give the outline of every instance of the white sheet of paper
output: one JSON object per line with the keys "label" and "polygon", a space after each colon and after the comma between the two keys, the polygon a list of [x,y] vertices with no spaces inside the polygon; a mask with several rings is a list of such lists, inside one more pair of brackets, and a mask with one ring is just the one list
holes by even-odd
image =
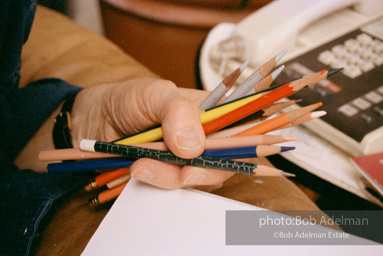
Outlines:
{"label": "white sheet of paper", "polygon": [[265,210],[257,207],[214,195],[190,189],[182,189],[170,191],[159,189],[132,179],[125,188],[110,210],[89,242],[82,255],[185,255],[240,255],[254,255],[258,254],[277,255],[286,255],[290,254],[299,255],[303,253],[313,255],[336,255],[340,253],[348,252],[354,255],[380,255],[383,250],[383,246],[229,246],[225,245],[225,218],[226,210]]}

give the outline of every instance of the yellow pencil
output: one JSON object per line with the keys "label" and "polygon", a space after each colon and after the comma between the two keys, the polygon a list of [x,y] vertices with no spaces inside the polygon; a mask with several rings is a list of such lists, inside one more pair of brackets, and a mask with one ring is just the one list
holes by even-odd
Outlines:
{"label": "yellow pencil", "polygon": [[[262,94],[255,94],[232,102],[211,109],[201,113],[200,116],[202,124],[209,122],[221,116],[230,112],[235,109],[240,107],[262,96]],[[114,141],[114,143],[124,145],[129,145],[156,141],[162,139],[163,135],[162,131],[162,127],[159,126],[150,130],[145,131],[137,134]]]}

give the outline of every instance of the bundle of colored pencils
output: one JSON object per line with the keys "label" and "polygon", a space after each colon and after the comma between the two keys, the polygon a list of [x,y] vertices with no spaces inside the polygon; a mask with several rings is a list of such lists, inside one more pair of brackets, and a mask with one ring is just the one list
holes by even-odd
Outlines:
{"label": "bundle of colored pencils", "polygon": [[234,90],[234,86],[237,80],[250,61],[248,60],[226,77],[222,81],[199,106],[201,110],[201,122],[207,138],[204,152],[201,156],[193,159],[183,159],[176,156],[169,151],[162,139],[162,128],[159,126],[109,143],[84,139],[80,144],[80,149],[65,149],[42,151],[39,156],[40,160],[54,162],[48,164],[48,173],[83,171],[101,171],[102,173],[86,185],[85,189],[89,191],[102,187],[108,188],[96,197],[89,200],[91,206],[102,204],[116,198],[130,179],[129,170],[130,165],[138,158],[147,157],[158,160],[181,165],[190,165],[252,175],[276,175],[295,176],[289,173],[266,166],[237,160],[258,157],[263,157],[284,152],[295,148],[272,145],[294,140],[295,136],[267,135],[271,131],[294,126],[326,114],[324,111],[313,111],[322,106],[321,102],[279,114],[283,110],[297,102],[284,99],[305,87],[310,86],[336,73],[341,69],[325,70],[299,78],[284,84],[270,86],[282,70],[283,66],[273,70],[286,51],[284,50],[256,70]]}

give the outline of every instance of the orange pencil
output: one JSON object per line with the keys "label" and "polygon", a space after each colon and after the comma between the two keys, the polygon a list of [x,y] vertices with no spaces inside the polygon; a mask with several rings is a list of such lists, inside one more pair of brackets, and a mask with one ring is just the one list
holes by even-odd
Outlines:
{"label": "orange pencil", "polygon": [[322,102],[319,102],[314,104],[288,112],[279,115],[271,119],[265,121],[244,131],[238,133],[233,136],[245,136],[263,134],[279,128],[292,122],[302,116],[306,114],[323,105]]}
{"label": "orange pencil", "polygon": [[129,174],[130,172],[128,168],[122,168],[120,169],[113,170],[111,171],[105,172],[99,175],[90,181],[89,184],[84,187],[86,191],[89,191],[94,190],[105,185],[109,182],[122,176]]}
{"label": "orange pencil", "polygon": [[89,199],[88,204],[92,207],[99,206],[97,205],[103,204],[112,200],[116,198],[120,195],[127,183],[128,182],[126,182],[112,189],[101,192],[101,193],[97,195],[99,196]]}
{"label": "orange pencil", "polygon": [[262,109],[281,99],[292,95],[298,91],[306,86],[312,85],[338,72],[343,69],[335,69],[329,71],[325,70],[309,75],[305,76],[300,79],[287,83],[252,101],[243,106],[236,109],[216,119],[204,124],[203,127],[205,134],[209,134],[213,132],[217,131]]}
{"label": "orange pencil", "polygon": [[248,116],[226,127],[228,128],[236,126],[250,122],[258,120],[259,121],[263,120],[284,109],[298,102],[297,100],[291,100],[287,101],[274,103],[267,107]]}

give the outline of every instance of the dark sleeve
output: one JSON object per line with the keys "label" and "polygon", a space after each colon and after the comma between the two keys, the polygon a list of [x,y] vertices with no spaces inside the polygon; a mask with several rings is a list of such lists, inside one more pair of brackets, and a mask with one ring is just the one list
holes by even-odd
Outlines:
{"label": "dark sleeve", "polygon": [[38,235],[39,230],[39,226],[44,218],[51,209],[55,201],[65,195],[69,192],[86,184],[89,179],[94,178],[95,174],[91,172],[60,173],[60,174],[39,173],[29,170],[20,170],[0,152],[0,193],[1,197],[0,210],[0,255],[4,256],[11,255],[29,255],[33,244]]}
{"label": "dark sleeve", "polygon": [[19,72],[21,65],[21,53],[22,47],[28,38],[34,17],[36,8],[36,0],[1,0],[0,3],[0,104],[9,91],[17,88],[19,79]]}
{"label": "dark sleeve", "polygon": [[62,100],[68,96],[81,90],[79,87],[69,84],[63,80],[50,78],[51,79],[43,79],[30,84],[20,89],[11,91],[0,106],[0,142],[1,140],[0,149],[9,159],[14,160],[17,155],[23,148],[29,140],[42,124],[51,114],[55,110]]}
{"label": "dark sleeve", "polygon": [[13,164],[13,160],[37,130],[56,108],[63,99],[69,95],[77,92],[82,89],[59,79],[45,79],[37,81],[19,89],[18,85],[22,45],[27,40],[34,15],[36,4],[34,0],[0,0],[0,145],[0,255],[28,255],[33,242],[37,235],[40,223],[51,207],[54,201],[85,182],[94,174],[84,173],[67,173],[56,175],[45,173],[36,173],[31,170],[20,170]]}

